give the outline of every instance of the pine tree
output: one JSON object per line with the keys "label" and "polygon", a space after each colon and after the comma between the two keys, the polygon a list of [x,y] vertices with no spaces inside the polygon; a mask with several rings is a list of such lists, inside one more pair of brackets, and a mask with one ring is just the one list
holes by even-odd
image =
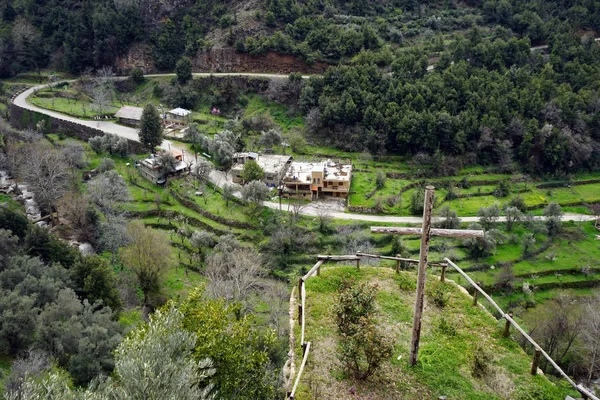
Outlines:
{"label": "pine tree", "polygon": [[156,146],[160,145],[163,140],[163,128],[160,116],[156,108],[153,105],[149,104],[145,106],[142,114],[139,134],[139,138],[142,144],[148,148],[153,153]]}

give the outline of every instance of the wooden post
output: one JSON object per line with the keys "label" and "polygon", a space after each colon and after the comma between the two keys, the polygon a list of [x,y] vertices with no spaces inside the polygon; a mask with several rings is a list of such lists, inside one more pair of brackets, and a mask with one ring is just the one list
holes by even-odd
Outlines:
{"label": "wooden post", "polygon": [[[477,306],[478,302],[478,298],[479,292],[477,289],[478,288],[474,288],[473,302],[473,306]],[[479,286],[481,285],[480,282],[477,282],[478,287]]]}
{"label": "wooden post", "polygon": [[424,300],[426,277],[426,272],[430,239],[431,220],[434,196],[434,186],[427,186],[425,192],[423,220],[418,271],[415,306],[413,324],[411,345],[410,358],[410,364],[414,366],[417,363],[421,329]]}
{"label": "wooden post", "polygon": [[360,270],[360,258],[357,258],[356,260],[356,264],[357,270]]}
{"label": "wooden post", "polygon": [[320,265],[317,269],[317,276],[320,276],[320,272],[321,268]]}
{"label": "wooden post", "polygon": [[441,275],[440,279],[443,284],[445,281],[445,273],[447,265],[446,264],[442,264],[441,269]]}
{"label": "wooden post", "polygon": [[541,356],[541,352],[539,349],[535,349],[535,351],[532,363],[531,370],[531,375],[535,376],[536,374],[537,376],[538,365],[539,367],[539,361]]}
{"label": "wooden post", "polygon": [[[508,338],[510,334],[510,328],[511,324],[509,319],[506,319],[506,322],[503,334],[502,336],[505,338]],[[509,313],[508,316],[511,317],[512,317],[512,313]]]}
{"label": "wooden post", "polygon": [[303,278],[299,278],[298,289],[298,323],[301,327],[302,323],[302,310],[303,312],[302,305],[302,294]]}

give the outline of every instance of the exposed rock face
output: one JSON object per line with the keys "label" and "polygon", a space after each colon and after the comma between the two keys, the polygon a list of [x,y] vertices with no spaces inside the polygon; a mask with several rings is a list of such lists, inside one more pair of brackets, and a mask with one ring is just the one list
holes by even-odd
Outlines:
{"label": "exposed rock face", "polygon": [[126,54],[118,58],[115,63],[115,67],[119,75],[125,75],[135,68],[139,68],[143,70],[145,74],[157,73],[154,63],[151,49],[146,44],[136,43],[131,46]]}
{"label": "exposed rock face", "polygon": [[[199,52],[193,61],[194,72],[239,72],[274,73],[287,74],[292,72],[309,73],[322,73],[329,65],[318,61],[312,66],[307,65],[303,60],[291,55],[284,55],[274,52],[269,52],[265,55],[257,56],[237,52],[230,48],[215,48],[205,51]],[[160,73],[154,65],[152,53],[149,47],[143,44],[136,44],[131,46],[127,54],[118,58],[115,64],[118,74],[123,75],[128,74],[133,68],[141,68],[145,74]]]}
{"label": "exposed rock face", "polygon": [[310,73],[321,73],[327,68],[327,64],[318,62],[311,66],[307,65],[303,60],[291,55],[284,55],[273,52],[269,52],[265,55],[261,56],[252,56],[245,53],[240,53],[228,48],[214,49],[199,53],[193,61],[195,70],[200,71],[225,72],[268,72],[285,74],[293,72]]}

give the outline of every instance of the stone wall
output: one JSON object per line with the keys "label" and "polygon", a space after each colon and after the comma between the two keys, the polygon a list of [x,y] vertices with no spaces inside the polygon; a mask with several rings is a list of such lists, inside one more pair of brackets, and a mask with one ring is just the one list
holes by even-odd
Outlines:
{"label": "stone wall", "polygon": [[[87,141],[91,138],[97,136],[103,136],[105,133],[101,130],[73,122],[53,117],[34,111],[25,109],[15,104],[11,104],[10,117],[10,122],[12,126],[18,129],[25,129],[30,128],[34,129],[39,121],[43,120],[51,132],[63,133],[67,136],[75,138],[83,141]],[[138,154],[142,154],[146,152],[141,143],[134,141],[128,139],[129,151]]]}

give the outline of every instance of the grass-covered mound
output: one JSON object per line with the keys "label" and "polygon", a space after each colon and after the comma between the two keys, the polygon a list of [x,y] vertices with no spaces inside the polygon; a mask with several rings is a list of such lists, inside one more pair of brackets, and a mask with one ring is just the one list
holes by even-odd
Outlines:
{"label": "grass-covered mound", "polygon": [[[531,358],[511,339],[501,338],[503,322],[497,322],[487,311],[472,305],[472,299],[452,283],[442,283],[430,274],[427,284],[423,326],[418,364],[414,368],[408,364],[416,277],[414,271],[395,274],[393,270],[385,268],[362,267],[359,271],[352,267],[323,268],[320,277],[313,277],[306,282],[307,299],[306,314],[306,340],[311,342],[310,354],[297,394],[297,399],[343,399],[356,397],[374,399],[434,399],[444,395],[451,399],[558,399],[573,393],[564,381],[553,382],[544,376],[530,376]],[[333,307],[340,284],[344,278],[352,278],[359,282],[378,284],[377,305],[379,312],[379,323],[393,339],[394,349],[392,357],[383,367],[377,376],[365,382],[357,382],[346,375],[336,357],[337,329],[334,320]],[[297,342],[296,356],[299,361],[302,355]],[[296,340],[301,336],[297,327]]]}

